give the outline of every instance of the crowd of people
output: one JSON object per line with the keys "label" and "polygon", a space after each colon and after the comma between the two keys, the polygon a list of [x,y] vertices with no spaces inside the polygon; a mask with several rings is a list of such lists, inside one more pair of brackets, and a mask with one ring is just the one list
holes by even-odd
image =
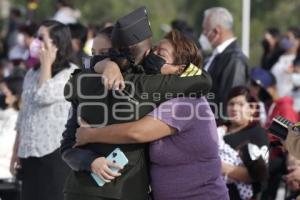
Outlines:
{"label": "crowd of people", "polygon": [[[57,11],[54,16],[40,23],[25,21],[20,10],[12,8],[7,29],[1,33],[0,53],[0,200],[79,200],[83,199],[92,200],[198,200],[202,199],[213,200],[249,200],[300,199],[300,156],[291,153],[297,148],[289,136],[286,144],[268,131],[274,117],[279,115],[293,122],[299,121],[300,105],[300,27],[291,27],[286,30],[267,28],[262,38],[263,53],[258,66],[250,66],[249,61],[242,51],[233,30],[234,20],[230,11],[222,7],[215,7],[205,10],[202,24],[195,28],[202,30],[200,37],[196,36],[194,29],[183,20],[173,20],[171,28],[160,41],[152,45],[152,33],[146,8],[142,7],[120,18],[114,23],[108,22],[98,26],[89,26],[79,23],[80,13],[64,0],[57,0]],[[106,158],[117,148],[127,157],[128,163],[123,166]],[[105,185],[98,186],[91,173],[101,179]],[[5,189],[2,185],[14,185],[12,189]],[[283,188],[284,195],[279,194]]]}

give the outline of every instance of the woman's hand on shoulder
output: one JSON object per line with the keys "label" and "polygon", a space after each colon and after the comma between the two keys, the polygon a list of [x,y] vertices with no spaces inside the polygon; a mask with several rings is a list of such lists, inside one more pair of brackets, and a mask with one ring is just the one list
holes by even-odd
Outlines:
{"label": "woman's hand on shoulder", "polygon": [[103,83],[107,89],[108,88],[110,91],[111,89],[118,90],[123,90],[125,87],[124,79],[118,64],[108,59],[106,59],[102,61],[97,63],[94,68],[94,70],[98,73],[103,75]]}

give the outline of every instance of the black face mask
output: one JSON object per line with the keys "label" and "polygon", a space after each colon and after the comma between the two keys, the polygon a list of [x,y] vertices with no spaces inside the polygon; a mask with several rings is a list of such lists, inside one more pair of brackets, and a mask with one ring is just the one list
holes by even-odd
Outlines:
{"label": "black face mask", "polygon": [[90,68],[94,68],[95,65],[99,62],[109,57],[109,55],[95,55],[91,57],[90,60]]}
{"label": "black face mask", "polygon": [[156,74],[160,73],[160,71],[162,67],[166,62],[164,59],[157,55],[156,55],[151,51],[144,59],[142,63],[142,65],[146,74]]}
{"label": "black face mask", "polygon": [[264,102],[268,102],[272,101],[272,96],[265,90],[264,89],[260,89],[258,96],[261,101]]}
{"label": "black face mask", "polygon": [[265,39],[263,40],[262,40],[261,44],[263,48],[265,51],[269,51],[270,50],[270,46],[269,42]]}
{"label": "black face mask", "polygon": [[5,101],[6,97],[4,94],[0,94],[0,109],[6,110],[5,109],[9,106],[8,105]]}

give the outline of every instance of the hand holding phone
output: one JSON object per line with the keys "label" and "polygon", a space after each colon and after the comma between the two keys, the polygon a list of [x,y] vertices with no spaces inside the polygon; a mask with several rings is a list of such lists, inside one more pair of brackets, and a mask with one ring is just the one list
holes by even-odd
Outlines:
{"label": "hand holding phone", "polygon": [[290,126],[295,132],[299,132],[300,134],[300,123],[294,123],[288,120],[281,116],[277,116],[275,117],[274,117],[271,124],[269,128],[269,130],[271,133],[272,134],[283,140],[285,140],[288,134],[288,130]]}
{"label": "hand holding phone", "polygon": [[[120,167],[119,169],[117,166],[124,168],[124,166],[128,164],[128,160],[123,152],[118,148],[116,148],[106,159],[110,164],[111,167],[109,167],[110,171],[114,173],[115,174],[119,174]],[[102,177],[98,176],[97,174],[92,172],[91,175],[93,179],[94,179],[98,186],[102,187],[105,183],[110,182],[110,181],[106,179],[114,179],[114,175],[113,177],[112,174],[107,173],[107,169],[105,173],[104,170],[105,172],[105,165],[103,170],[99,170],[103,172],[102,173],[100,172],[102,175]],[[115,167],[113,167],[114,165]],[[118,165],[115,165],[116,164]],[[107,168],[107,165],[106,166]]]}

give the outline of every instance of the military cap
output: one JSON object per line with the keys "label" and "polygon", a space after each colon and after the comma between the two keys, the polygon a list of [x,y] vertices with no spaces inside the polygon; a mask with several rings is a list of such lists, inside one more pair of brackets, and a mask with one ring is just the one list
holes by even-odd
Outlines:
{"label": "military cap", "polygon": [[118,48],[123,47],[127,47],[138,43],[152,36],[152,32],[150,27],[150,23],[148,19],[147,11],[145,7],[141,7],[128,14],[117,20],[117,21],[112,32],[112,42],[114,47]]}

